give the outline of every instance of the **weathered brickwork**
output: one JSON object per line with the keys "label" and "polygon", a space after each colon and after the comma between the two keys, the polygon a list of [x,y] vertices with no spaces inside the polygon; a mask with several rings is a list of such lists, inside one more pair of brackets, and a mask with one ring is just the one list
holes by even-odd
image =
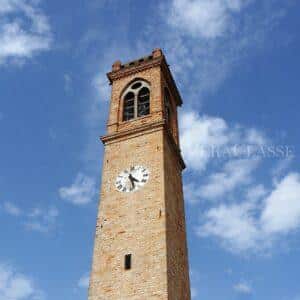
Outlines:
{"label": "weathered brickwork", "polygon": [[170,145],[169,139],[165,135],[164,144],[164,160],[165,192],[166,213],[167,243],[167,254],[168,284],[168,299],[177,300],[190,300],[190,292],[188,268],[186,237],[185,218],[183,196],[181,172],[181,167]]}
{"label": "weathered brickwork", "polygon": [[[105,145],[99,211],[97,221],[92,269],[89,290],[89,300],[190,300],[190,293],[186,239],[184,207],[181,174],[184,164],[180,155],[178,135],[177,106],[181,101],[176,93],[174,84],[161,51],[156,49],[151,57],[135,64],[123,67],[120,62],[116,62],[113,67],[113,72],[108,74],[112,84],[112,92],[110,112],[107,128],[107,135],[101,139]],[[122,122],[123,108],[122,93],[135,78],[146,80],[151,87],[150,96],[150,115],[126,122]],[[143,188],[133,193],[121,193],[115,189],[115,179],[120,172],[134,165],[141,165],[147,167],[150,172],[150,179]],[[171,124],[167,124],[164,118],[165,114],[163,96],[164,87],[169,87],[172,98],[172,115]],[[132,267],[129,271],[124,269],[124,258],[126,254],[132,254]]]}

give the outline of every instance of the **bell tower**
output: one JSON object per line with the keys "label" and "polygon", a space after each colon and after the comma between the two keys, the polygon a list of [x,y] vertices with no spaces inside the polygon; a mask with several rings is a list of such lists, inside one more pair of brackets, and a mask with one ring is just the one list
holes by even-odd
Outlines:
{"label": "bell tower", "polygon": [[177,107],[182,105],[182,100],[161,49],[155,49],[151,55],[125,64],[118,61],[113,64],[112,71],[107,74],[112,87],[109,117],[107,127],[107,134],[101,138],[105,148],[103,163],[101,195],[96,228],[94,251],[89,290],[89,300],[190,300],[190,290],[182,179],[182,172],[185,167],[180,151],[177,112]]}

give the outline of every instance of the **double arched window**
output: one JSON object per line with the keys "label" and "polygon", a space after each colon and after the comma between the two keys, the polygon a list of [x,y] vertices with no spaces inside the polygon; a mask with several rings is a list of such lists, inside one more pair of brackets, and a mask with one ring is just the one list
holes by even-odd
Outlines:
{"label": "double arched window", "polygon": [[127,121],[132,119],[150,114],[150,88],[148,83],[142,80],[135,81],[125,90],[123,98],[123,121]]}

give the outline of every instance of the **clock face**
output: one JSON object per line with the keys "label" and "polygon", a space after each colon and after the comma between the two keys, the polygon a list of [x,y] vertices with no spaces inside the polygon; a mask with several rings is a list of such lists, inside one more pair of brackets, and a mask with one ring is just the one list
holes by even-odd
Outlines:
{"label": "clock face", "polygon": [[116,188],[119,192],[125,192],[127,193],[136,191],[143,187],[147,182],[149,178],[149,170],[146,168],[142,166],[133,166],[123,171],[117,176],[115,184]]}

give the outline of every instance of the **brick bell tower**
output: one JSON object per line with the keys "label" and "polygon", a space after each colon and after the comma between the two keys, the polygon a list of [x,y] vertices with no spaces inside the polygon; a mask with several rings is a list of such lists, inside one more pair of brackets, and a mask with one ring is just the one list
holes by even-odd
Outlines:
{"label": "brick bell tower", "polygon": [[102,178],[101,198],[97,222],[92,269],[89,290],[89,300],[190,300],[190,291],[182,179],[182,171],[185,165],[180,152],[177,113],[177,107],[182,104],[182,100],[167,64],[165,57],[160,49],[155,49],[151,55],[125,64],[118,61],[113,64],[112,70],[108,75],[112,88],[109,119],[107,126],[107,134],[101,138],[105,148]]}

